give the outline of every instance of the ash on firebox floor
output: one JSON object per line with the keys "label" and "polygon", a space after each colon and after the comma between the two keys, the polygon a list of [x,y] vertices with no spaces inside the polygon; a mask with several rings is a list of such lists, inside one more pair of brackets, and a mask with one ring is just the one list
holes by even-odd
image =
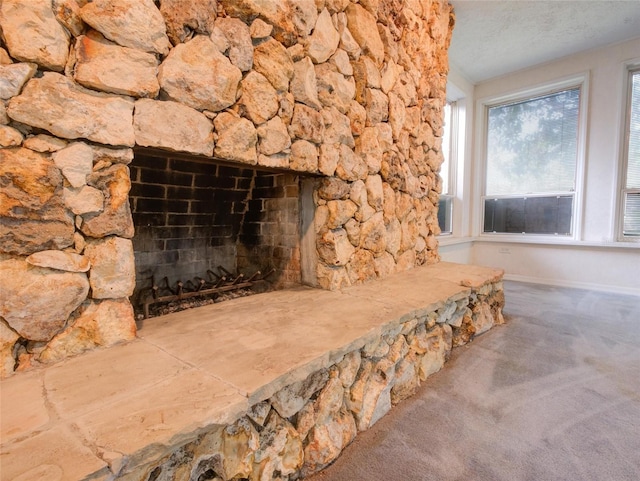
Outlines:
{"label": "ash on firebox floor", "polygon": [[[158,304],[150,306],[149,315],[149,319],[155,317],[169,314],[197,307],[200,307],[233,299],[252,295],[258,293],[250,289],[240,289],[219,294],[214,297],[196,297],[174,301],[163,304]],[[139,305],[136,310],[136,319],[140,321],[144,320],[144,315]]]}

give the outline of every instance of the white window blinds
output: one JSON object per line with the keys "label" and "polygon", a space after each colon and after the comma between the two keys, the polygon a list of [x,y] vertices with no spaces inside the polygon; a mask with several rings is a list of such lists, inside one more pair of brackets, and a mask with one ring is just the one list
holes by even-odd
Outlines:
{"label": "white window blinds", "polygon": [[520,102],[488,108],[488,117],[486,191],[486,195],[499,195],[570,192],[574,191],[575,185],[577,154],[578,123],[580,103],[580,88],[574,88]]}

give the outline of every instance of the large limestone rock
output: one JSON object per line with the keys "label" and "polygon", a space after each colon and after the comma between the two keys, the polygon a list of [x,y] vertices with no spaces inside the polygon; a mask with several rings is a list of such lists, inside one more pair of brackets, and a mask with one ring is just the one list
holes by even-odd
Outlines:
{"label": "large limestone rock", "polygon": [[132,307],[128,300],[124,299],[117,300],[91,301],[85,302],[72,317],[67,328],[53,338],[44,350],[38,355],[38,360],[42,362],[54,362],[83,352],[98,347],[108,347],[117,343],[134,339],[136,334],[136,326]]}
{"label": "large limestone rock", "polygon": [[318,236],[317,243],[317,248],[319,257],[323,262],[329,266],[343,266],[347,264],[355,251],[355,247],[350,242],[348,238],[347,233],[342,227],[337,229],[324,231]]}
{"label": "large limestone rock", "polygon": [[325,126],[324,138],[324,142],[331,144],[343,144],[352,148],[356,145],[351,131],[349,118],[334,107],[328,109],[324,109],[322,112]]}
{"label": "large limestone rock", "polygon": [[4,321],[0,320],[0,379],[4,379],[14,372],[16,362],[13,355],[13,349],[16,342],[20,336],[7,325]]}
{"label": "large limestone rock", "polygon": [[257,125],[261,124],[274,117],[278,111],[280,106],[276,90],[264,76],[256,71],[252,71],[241,81],[242,93],[240,102],[249,118]]}
{"label": "large limestone rock", "polygon": [[96,240],[89,240],[85,249],[85,255],[91,263],[91,269],[89,275],[89,281],[91,285],[93,299],[114,299],[130,297],[135,286],[135,271],[133,247],[130,240],[117,237],[109,237]]}
{"label": "large limestone rock", "polygon": [[213,152],[213,126],[210,120],[203,114],[189,107],[173,101],[159,101],[148,99],[141,99],[135,102],[135,112],[133,120],[133,126],[135,133],[136,143],[142,146],[157,147],[175,151],[180,151],[211,156]]}
{"label": "large limestone rock", "polygon": [[361,48],[364,53],[369,56],[375,61],[377,65],[381,66],[384,59],[384,45],[379,35],[375,17],[360,5],[352,2],[345,10],[347,17],[347,25],[350,32]]}
{"label": "large limestone rock", "polygon": [[346,77],[338,71],[336,67],[329,63],[326,63],[315,66],[318,88],[318,97],[321,103],[327,107],[335,107],[342,113],[346,114],[351,105],[356,93],[355,82],[352,77]]}
{"label": "large limestone rock", "polygon": [[291,147],[291,157],[290,168],[297,171],[316,173],[318,169],[318,150],[314,144],[305,140],[296,140]]}
{"label": "large limestone rock", "polygon": [[291,144],[291,139],[285,124],[280,117],[276,116],[267,122],[257,128],[257,132],[259,141],[258,145],[258,149],[261,154],[269,156],[282,152],[290,148]]}
{"label": "large limestone rock", "polygon": [[85,185],[78,189],[70,188],[65,188],[63,194],[65,205],[76,215],[80,215],[99,212],[103,211],[105,203],[105,195],[98,189]]}
{"label": "large limestone rock", "polygon": [[55,17],[50,0],[3,0],[0,4],[0,25],[6,45],[12,57],[22,61],[36,63],[47,69],[58,71],[62,71],[66,64],[68,55],[70,38],[68,34]]}
{"label": "large limestone rock", "polygon": [[93,0],[82,7],[80,14],[84,21],[109,39],[123,46],[165,55],[169,51],[170,43],[166,33],[166,28],[163,17],[152,0]]}
{"label": "large limestone rock", "polygon": [[326,7],[318,17],[313,33],[308,40],[307,49],[308,56],[316,63],[321,63],[325,62],[335,53],[340,41],[340,36],[338,32],[335,28],[332,21],[331,16]]}
{"label": "large limestone rock", "polygon": [[53,9],[57,19],[74,37],[80,36],[84,31],[86,27],[80,16],[80,8],[87,2],[84,0],[53,0]]}
{"label": "large limestone rock", "polygon": [[317,84],[316,75],[313,63],[309,57],[305,57],[301,60],[297,61],[294,65],[294,74],[291,83],[291,91],[296,101],[307,105],[319,111],[322,107],[317,95]]}
{"label": "large limestone rock", "polygon": [[257,163],[257,149],[256,149],[258,137],[257,132],[253,124],[248,119],[240,117],[229,112],[223,112],[217,116],[214,122],[217,138],[216,146],[214,152],[215,156],[225,159],[233,160],[254,165]]}
{"label": "large limestone rock", "polygon": [[132,122],[133,108],[133,100],[87,90],[77,85],[64,76],[51,72],[45,72],[42,78],[32,78],[24,88],[22,94],[10,100],[7,110],[9,117],[24,124],[44,129],[57,136],[69,139],[84,138],[104,144],[133,146],[135,141]]}
{"label": "large limestone rock", "polygon": [[302,466],[304,457],[301,437],[291,423],[272,410],[260,434],[260,447],[255,453],[255,460],[253,472],[255,479],[277,479],[278,474],[286,476],[293,474]]}
{"label": "large limestone rock", "polygon": [[361,368],[349,393],[347,405],[354,414],[359,432],[366,430],[391,409],[391,398],[390,394],[395,374],[395,364],[383,358],[378,362],[368,359],[363,359]]}
{"label": "large limestone rock", "polygon": [[69,272],[87,272],[91,266],[88,259],[81,255],[63,251],[55,250],[48,250],[35,253],[27,257],[26,260],[30,265]]}
{"label": "large limestone rock", "polygon": [[215,27],[223,33],[229,44],[228,56],[231,63],[244,72],[251,70],[253,63],[253,48],[250,31],[249,27],[243,22],[237,18],[223,17],[215,20]]}
{"label": "large limestone rock", "polygon": [[186,43],[175,46],[160,67],[158,76],[162,90],[173,100],[182,103],[199,110],[209,110],[215,112],[225,109],[235,103],[242,74],[240,70],[230,62],[228,58],[219,52],[215,45],[207,36],[199,35]]}
{"label": "large limestone rock", "polygon": [[217,13],[217,4],[216,0],[190,0],[186,2],[183,0],[162,0],[160,3],[160,11],[165,21],[168,36],[173,44],[176,45],[183,42],[189,38],[195,33],[208,34],[212,32]]}
{"label": "large limestone rock", "polygon": [[48,341],[63,328],[69,316],[86,298],[89,291],[89,283],[85,273],[74,273],[31,266],[25,260],[17,258],[8,258],[0,262],[0,276],[3,280],[3,285],[0,291],[0,315],[14,331],[24,338],[36,341]]}
{"label": "large limestone rock", "polygon": [[63,148],[67,145],[67,141],[45,134],[39,134],[30,137],[24,141],[23,145],[24,147],[34,151],[43,153],[50,152],[55,152]]}
{"label": "large limestone rock", "polygon": [[291,136],[297,138],[306,140],[318,144],[322,143],[324,132],[324,120],[321,113],[303,104],[296,104],[289,129]]}
{"label": "large limestone rock", "polygon": [[6,125],[0,125],[0,147],[6,148],[9,147],[17,147],[22,145],[24,137],[21,132],[14,128]]}
{"label": "large limestone rock", "polygon": [[75,188],[80,188],[86,185],[87,177],[93,172],[93,165],[94,153],[92,147],[88,144],[84,142],[74,142],[54,153],[52,157],[56,166],[62,173],[69,184]]}
{"label": "large limestone rock", "polygon": [[229,16],[237,16],[248,24],[257,17],[274,27],[274,37],[288,46],[292,45],[296,39],[296,30],[293,20],[293,16],[288,3],[277,1],[251,0],[217,0]]}
{"label": "large limestone rock", "polygon": [[64,248],[72,244],[74,231],[73,218],[64,206],[61,194],[62,190],[62,176],[48,155],[21,148],[0,149],[0,180],[2,187],[0,194],[0,251],[8,253],[26,255],[43,250]]}
{"label": "large limestone rock", "polygon": [[85,235],[96,238],[104,237],[110,235],[116,235],[127,238],[133,237],[134,229],[129,202],[129,193],[131,186],[129,168],[122,164],[115,164],[107,168],[96,171],[88,177],[88,185],[100,191],[104,199],[104,207],[97,213],[88,212],[82,215],[83,221],[80,228]]}
{"label": "large limestone rock", "polygon": [[314,403],[318,416],[317,422],[308,435],[308,442],[305,448],[305,458],[302,472],[305,476],[316,472],[329,464],[337,458],[345,447],[352,442],[357,433],[356,424],[353,417],[343,406],[344,389],[338,377],[334,377],[327,384]]}
{"label": "large limestone rock", "polygon": [[0,65],[0,99],[9,99],[19,94],[24,84],[35,74],[37,67],[34,63],[17,63],[16,64]]}
{"label": "large limestone rock", "polygon": [[131,48],[121,47],[107,40],[96,32],[92,32],[78,38],[75,51],[76,61],[74,75],[76,81],[86,87],[102,91],[137,97],[156,97],[159,90],[157,75],[158,62],[155,55]]}
{"label": "large limestone rock", "polygon": [[270,39],[265,42],[257,46],[254,51],[254,69],[265,76],[271,83],[278,92],[285,92],[289,90],[289,83],[294,73],[294,66],[293,62],[284,46],[279,42],[274,39]]}
{"label": "large limestone rock", "polygon": [[270,402],[273,408],[284,418],[288,418],[294,415],[303,408],[309,398],[323,386],[328,381],[328,372],[324,369],[311,374],[307,379],[289,385],[276,393],[271,397]]}

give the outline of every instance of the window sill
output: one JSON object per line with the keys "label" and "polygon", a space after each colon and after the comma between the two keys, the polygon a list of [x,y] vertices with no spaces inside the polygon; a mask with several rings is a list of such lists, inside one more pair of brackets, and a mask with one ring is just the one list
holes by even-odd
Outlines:
{"label": "window sill", "polygon": [[474,242],[495,242],[537,245],[568,246],[573,247],[595,248],[640,249],[640,241],[603,241],[599,242],[593,241],[581,241],[570,238],[564,239],[560,237],[550,236],[539,236],[515,234],[490,235],[483,235],[472,238]]}
{"label": "window sill", "polygon": [[471,237],[461,237],[453,236],[449,234],[444,234],[446,235],[441,235],[437,237],[439,246],[446,246],[457,245],[467,243],[472,243],[475,239]]}

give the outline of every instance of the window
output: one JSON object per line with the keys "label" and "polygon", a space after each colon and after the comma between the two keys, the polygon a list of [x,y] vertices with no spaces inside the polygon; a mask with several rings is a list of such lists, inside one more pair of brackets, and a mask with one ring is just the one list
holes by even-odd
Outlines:
{"label": "window", "polygon": [[483,200],[485,233],[515,233],[571,236],[575,206],[581,87],[572,87],[517,101],[488,106],[487,118],[485,196]]}
{"label": "window", "polygon": [[453,153],[454,139],[456,138],[454,126],[454,117],[453,112],[456,106],[455,102],[446,102],[444,109],[444,133],[442,139],[442,151],[444,160],[440,168],[440,175],[442,182],[442,186],[439,199],[438,214],[438,222],[441,234],[452,234],[453,197],[452,180]]}
{"label": "window", "polygon": [[640,238],[640,68],[629,71],[629,92],[628,96],[629,102],[625,134],[625,176],[623,186],[623,211],[622,234],[624,238],[635,239]]}

